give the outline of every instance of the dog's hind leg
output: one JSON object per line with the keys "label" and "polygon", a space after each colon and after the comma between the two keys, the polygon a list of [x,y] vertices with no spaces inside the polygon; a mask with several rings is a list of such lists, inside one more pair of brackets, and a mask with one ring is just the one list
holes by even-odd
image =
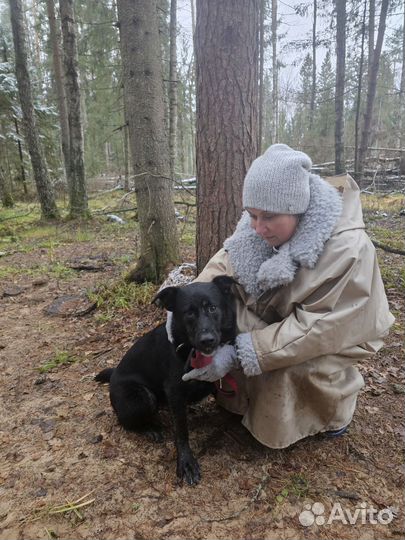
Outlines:
{"label": "dog's hind leg", "polygon": [[117,415],[119,422],[125,429],[142,433],[155,442],[159,442],[163,439],[161,431],[161,427],[157,420],[157,412],[158,408],[157,399],[154,393],[146,387],[138,383],[134,383],[126,380],[125,382],[113,385],[110,390],[110,397],[112,406]]}

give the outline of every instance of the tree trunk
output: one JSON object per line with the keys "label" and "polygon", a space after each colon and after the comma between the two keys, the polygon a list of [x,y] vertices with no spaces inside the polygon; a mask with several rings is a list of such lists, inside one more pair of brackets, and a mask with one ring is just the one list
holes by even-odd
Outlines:
{"label": "tree trunk", "polygon": [[354,162],[354,170],[357,177],[358,170],[358,151],[359,123],[361,104],[362,78],[363,80],[364,54],[364,48],[366,28],[366,20],[367,0],[364,0],[364,6],[362,26],[361,50],[360,59],[359,71],[358,78],[358,85],[356,107],[355,125]]}
{"label": "tree trunk", "polygon": [[28,195],[28,190],[25,171],[22,147],[19,135],[19,130],[17,117],[14,116],[14,122],[15,130],[17,138],[17,144],[20,163],[21,177],[21,181],[23,186],[23,190],[25,195]]}
{"label": "tree trunk", "polygon": [[195,174],[196,166],[196,144],[195,121],[195,115],[193,97],[195,94],[195,89],[196,85],[195,80],[195,71],[193,68],[192,72],[192,77],[189,78],[188,87],[188,106],[190,133],[190,147],[189,152],[190,166],[188,169],[191,174]]}
{"label": "tree trunk", "polygon": [[39,141],[39,135],[35,115],[32,96],[31,83],[29,75],[26,46],[26,37],[23,19],[23,12],[21,0],[9,0],[11,21],[15,53],[15,65],[19,96],[23,118],[23,128],[28,149],[32,165],[35,182],[41,207],[41,211],[43,219],[53,219],[59,217],[57,208],[54,197],[45,159]]}
{"label": "tree trunk", "polygon": [[336,174],[341,174],[345,172],[344,139],[344,103],[345,81],[345,66],[346,44],[346,0],[339,0],[336,5],[336,16],[337,20],[336,27],[336,78],[335,101],[335,170]]}
{"label": "tree trunk", "polygon": [[[21,176],[21,181],[23,186],[24,194],[28,196],[28,191],[25,171],[22,148],[20,137],[18,122],[17,116],[14,115],[13,118],[16,136],[17,145],[20,162]],[[2,44],[2,54],[4,62],[8,63],[7,44],[5,37],[3,37]],[[4,133],[4,126],[3,131]]]}
{"label": "tree trunk", "polygon": [[196,22],[195,7],[194,0],[190,0],[191,9],[192,31],[193,52],[188,71],[188,100],[187,100],[189,119],[190,144],[187,154],[190,165],[188,168],[188,172],[193,175],[195,175],[196,162],[195,155],[196,136],[195,133],[195,119],[194,102],[196,83],[195,54],[195,32]]}
{"label": "tree trunk", "polygon": [[156,0],[158,15],[158,30],[160,41],[162,69],[162,76],[164,83],[164,108],[165,113],[164,120],[165,130],[169,133],[170,117],[169,95],[170,81],[170,23],[169,19],[170,7],[169,0]]}
{"label": "tree trunk", "polygon": [[169,266],[178,262],[178,244],[174,206],[172,196],[172,184],[169,174],[169,156],[167,136],[164,127],[164,106],[162,70],[159,42],[156,0],[118,0],[118,15],[120,31],[123,68],[124,98],[125,116],[128,122],[130,145],[135,179],[141,246],[140,256],[137,265],[128,276],[128,280],[141,281],[149,280],[157,282],[163,278]]}
{"label": "tree trunk", "polygon": [[258,146],[257,153],[261,154],[262,147],[263,129],[263,118],[264,110],[263,112],[264,98],[264,29],[265,7],[265,0],[260,0],[259,28],[259,93],[258,116]]}
{"label": "tree trunk", "polygon": [[63,68],[60,46],[61,38],[59,29],[57,25],[55,13],[54,0],[47,0],[47,9],[50,33],[49,34],[52,50],[52,57],[55,80],[58,108],[59,113],[60,135],[62,153],[66,182],[68,178],[69,148],[69,128],[65,89],[64,85]]}
{"label": "tree trunk", "polygon": [[195,16],[195,7],[194,0],[190,0],[191,11],[192,29],[192,33],[193,43],[194,45],[195,31],[196,24],[195,21],[196,17]]}
{"label": "tree trunk", "polygon": [[400,130],[399,145],[402,150],[400,157],[400,175],[405,176],[405,113],[405,0],[403,6],[404,15],[403,24],[403,31],[402,54],[402,67],[400,89],[399,101],[400,107]]}
{"label": "tree trunk", "polygon": [[10,182],[2,168],[0,166],[0,197],[2,204],[3,208],[11,208],[14,206],[14,202],[11,189]]}
{"label": "tree trunk", "polygon": [[242,186],[246,171],[257,154],[258,61],[258,28],[259,0],[236,0],[232,2],[213,2],[209,0],[200,0],[197,5],[196,44],[197,95],[197,267],[200,272],[212,255],[222,247],[223,242],[233,231],[242,211]]}
{"label": "tree trunk", "polygon": [[313,0],[313,15],[312,38],[312,76],[311,91],[310,114],[310,130],[312,131],[314,121],[315,109],[316,87],[316,57],[317,47],[316,38],[317,16],[317,0]]}
{"label": "tree trunk", "polygon": [[185,161],[185,153],[184,149],[185,141],[185,113],[184,115],[186,93],[185,90],[185,84],[181,84],[179,88],[178,120],[177,132],[178,134],[177,150],[178,156],[178,162],[181,172],[181,176],[183,176],[186,170]]}
{"label": "tree trunk", "polygon": [[374,51],[372,64],[368,79],[368,84],[366,108],[364,113],[362,133],[359,152],[359,159],[358,170],[359,174],[362,174],[364,168],[364,164],[367,152],[373,113],[373,108],[376,91],[379,63],[386,25],[386,20],[389,4],[389,0],[382,0],[376,46]]}
{"label": "tree trunk", "polygon": [[273,81],[272,91],[272,143],[278,143],[278,67],[277,44],[277,0],[272,0],[271,25],[272,56],[272,83]]}
{"label": "tree trunk", "polygon": [[374,45],[375,23],[375,0],[369,0],[369,10],[368,33],[368,78],[372,70],[372,66],[374,51]]}
{"label": "tree trunk", "polygon": [[170,176],[173,182],[175,179],[176,147],[177,125],[177,110],[178,106],[177,101],[177,35],[177,0],[171,0],[170,7],[170,53],[169,76],[169,143],[170,165]]}
{"label": "tree trunk", "polygon": [[60,8],[64,58],[66,102],[67,104],[69,132],[69,155],[68,178],[70,210],[70,218],[88,217],[88,208],[83,153],[83,137],[81,115],[81,103],[78,72],[78,59],[76,39],[73,0],[60,0]]}
{"label": "tree trunk", "polygon": [[[5,171],[1,165],[4,161],[5,157],[2,150],[3,146],[0,146],[0,199],[4,208],[10,208],[14,206],[14,200],[13,200],[11,184],[10,179],[10,174]],[[4,132],[4,125],[0,125],[1,132]]]}
{"label": "tree trunk", "polygon": [[129,177],[129,143],[128,130],[128,126],[127,124],[123,126],[123,130],[124,162],[124,188],[126,192],[130,192]]}

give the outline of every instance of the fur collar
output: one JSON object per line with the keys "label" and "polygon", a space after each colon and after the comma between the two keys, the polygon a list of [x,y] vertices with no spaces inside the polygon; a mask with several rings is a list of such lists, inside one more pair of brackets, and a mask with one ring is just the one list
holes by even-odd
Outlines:
{"label": "fur collar", "polygon": [[299,267],[314,268],[327,240],[329,239],[342,211],[342,202],[341,197],[337,190],[318,176],[310,174],[310,201],[307,211],[302,215],[294,236],[277,250],[269,246],[250,226],[250,218],[247,212],[244,212],[233,235],[225,241],[224,246],[229,255],[236,278],[245,289],[247,293],[257,297],[267,290],[288,284],[292,282]]}

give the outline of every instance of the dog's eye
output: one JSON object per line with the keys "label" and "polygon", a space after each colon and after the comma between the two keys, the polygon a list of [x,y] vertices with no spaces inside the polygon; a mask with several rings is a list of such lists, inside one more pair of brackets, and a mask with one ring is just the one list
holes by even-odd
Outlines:
{"label": "dog's eye", "polygon": [[208,312],[210,313],[214,313],[217,309],[217,307],[213,305],[210,305],[208,308]]}

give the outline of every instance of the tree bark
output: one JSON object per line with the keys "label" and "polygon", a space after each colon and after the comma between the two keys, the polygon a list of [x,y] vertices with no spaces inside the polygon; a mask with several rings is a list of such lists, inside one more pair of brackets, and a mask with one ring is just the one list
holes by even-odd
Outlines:
{"label": "tree bark", "polygon": [[178,136],[177,145],[178,165],[181,172],[180,174],[183,175],[186,170],[185,163],[185,155],[184,151],[185,135],[184,109],[185,101],[185,85],[180,83],[178,91],[179,100],[178,105],[178,117],[177,132]]}
{"label": "tree bark", "polygon": [[[28,196],[28,191],[26,179],[25,169],[24,165],[22,147],[20,137],[18,122],[17,116],[13,114],[13,118],[16,136],[17,145],[20,162],[21,175],[21,179],[23,187],[24,194]],[[8,63],[7,43],[5,37],[3,37],[2,44],[2,54],[4,62]],[[3,130],[4,133],[4,127]]]}
{"label": "tree bark", "polygon": [[259,28],[259,93],[258,116],[258,147],[257,151],[259,155],[262,149],[263,127],[263,118],[264,110],[263,112],[264,100],[264,48],[265,50],[264,41],[264,29],[265,7],[265,0],[260,0]]}
{"label": "tree bark", "polygon": [[16,116],[14,116],[14,122],[15,130],[17,137],[17,144],[20,163],[21,177],[21,181],[23,186],[23,190],[25,195],[28,195],[28,190],[25,171],[23,154],[22,147],[19,135],[20,135],[19,130],[18,124],[18,120]]}
{"label": "tree bark", "polygon": [[242,186],[246,171],[257,154],[258,63],[258,28],[259,0],[250,1],[216,2],[209,0],[200,0],[197,5],[196,44],[197,97],[197,267],[200,272],[212,255],[222,247],[223,242],[233,231],[242,211]]}
{"label": "tree bark", "polygon": [[178,107],[177,98],[177,26],[177,0],[171,0],[170,7],[170,53],[169,76],[169,143],[170,165],[170,176],[173,182],[175,179],[176,148],[177,128],[177,111]]}
{"label": "tree bark", "polygon": [[23,129],[32,165],[35,182],[41,207],[41,211],[43,219],[51,219],[58,218],[59,216],[48,173],[46,162],[39,141],[39,135],[35,115],[32,96],[31,83],[29,75],[26,45],[26,35],[23,20],[23,12],[21,0],[9,0],[11,21],[15,53],[15,65],[19,96],[23,118]]}
{"label": "tree bark", "polygon": [[188,169],[191,174],[195,174],[196,164],[196,144],[195,121],[195,113],[194,108],[193,97],[195,94],[195,89],[196,85],[195,78],[195,66],[193,60],[191,67],[190,76],[188,80],[188,97],[187,102],[189,118],[190,134],[190,147],[188,152],[190,161],[190,165]]}
{"label": "tree bark", "polygon": [[[0,199],[4,208],[11,208],[14,206],[14,202],[12,194],[12,190],[10,178],[10,174],[5,171],[4,170],[1,164],[4,162],[6,156],[3,155],[3,149],[4,147],[0,145]],[[4,132],[4,125],[0,125],[1,132]]]}
{"label": "tree bark", "polygon": [[278,0],[272,0],[271,23],[272,60],[272,83],[273,81],[272,90],[272,143],[278,143],[278,66],[277,43],[277,4]]}
{"label": "tree bark", "polygon": [[88,207],[83,152],[83,137],[81,113],[81,102],[78,71],[78,59],[75,28],[75,22],[73,0],[60,0],[60,8],[63,43],[66,99],[68,115],[69,135],[69,155],[68,178],[70,210],[70,218],[88,217]]}
{"label": "tree bark", "polygon": [[123,136],[124,170],[124,188],[126,192],[130,192],[129,177],[129,143],[128,130],[128,126],[126,123],[123,128]]}
{"label": "tree bark", "polygon": [[2,204],[3,208],[11,208],[14,206],[14,202],[11,188],[9,180],[6,174],[0,166],[0,197]]}
{"label": "tree bark", "polygon": [[364,62],[364,48],[366,28],[366,20],[367,0],[364,0],[364,6],[362,26],[361,46],[360,61],[358,79],[358,85],[356,107],[355,125],[354,162],[354,170],[357,177],[358,168],[359,166],[358,159],[358,152],[359,124],[361,104],[361,97],[362,85]]}
{"label": "tree bark", "polygon": [[192,33],[193,43],[194,45],[195,32],[196,24],[195,19],[196,21],[195,11],[195,7],[194,0],[190,0],[191,11],[192,29]]}
{"label": "tree bark", "polygon": [[335,170],[336,174],[341,174],[345,172],[344,137],[344,103],[345,81],[345,67],[346,45],[346,0],[339,0],[336,4],[336,16],[337,20],[336,25],[336,78],[335,101]]}
{"label": "tree bark", "polygon": [[376,45],[374,51],[371,68],[368,79],[367,100],[363,120],[363,125],[359,153],[358,173],[361,175],[364,169],[364,164],[367,152],[370,132],[372,122],[374,101],[376,92],[377,80],[381,51],[385,32],[387,12],[388,12],[389,0],[382,0],[378,31]]}
{"label": "tree bark", "polygon": [[169,133],[170,115],[169,97],[170,79],[170,22],[169,18],[170,10],[170,0],[156,0],[158,12],[158,30],[160,41],[162,69],[162,76],[164,83],[164,100],[165,114],[164,119],[166,132]]}
{"label": "tree bark", "polygon": [[375,18],[375,0],[369,0],[369,9],[368,32],[368,76],[369,78],[372,68],[372,64],[373,58],[374,50]]}
{"label": "tree bark", "polygon": [[316,85],[316,58],[317,46],[316,39],[317,17],[317,0],[313,0],[313,14],[312,37],[312,78],[311,91],[310,114],[310,130],[312,131],[314,121],[315,109]]}
{"label": "tree bark", "polygon": [[56,21],[54,0],[47,0],[47,9],[50,33],[49,34],[52,50],[52,58],[55,80],[58,108],[59,113],[60,135],[63,162],[66,181],[68,180],[69,148],[69,126],[66,99],[66,94],[64,85],[63,66],[60,46],[61,38],[60,32]]}
{"label": "tree bark", "polygon": [[400,105],[400,130],[399,145],[402,150],[400,157],[400,174],[405,177],[405,151],[403,150],[405,147],[405,0],[403,6],[404,15],[403,24],[403,31],[402,54],[402,67],[400,89],[399,101]]}
{"label": "tree bark", "polygon": [[124,100],[125,116],[128,122],[131,153],[134,171],[141,242],[139,259],[135,268],[128,274],[128,279],[138,282],[148,280],[158,282],[163,278],[169,266],[178,262],[178,244],[174,206],[172,196],[172,183],[170,178],[168,142],[164,126],[164,105],[161,51],[159,46],[158,25],[156,9],[156,0],[118,0],[118,13],[121,41],[121,49],[123,66]]}

